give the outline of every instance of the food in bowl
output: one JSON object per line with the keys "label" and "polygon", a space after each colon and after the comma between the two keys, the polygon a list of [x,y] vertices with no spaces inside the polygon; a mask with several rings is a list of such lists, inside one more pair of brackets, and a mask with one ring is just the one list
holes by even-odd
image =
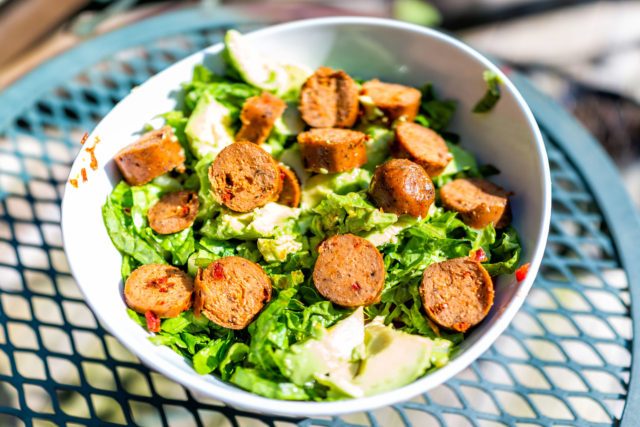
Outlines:
{"label": "food in bowl", "polygon": [[[455,101],[438,99],[431,84],[419,89],[381,80],[358,81],[344,71],[322,66],[313,72],[300,65],[275,63],[253,51],[240,34],[231,30],[226,37],[227,72],[218,75],[199,65],[194,69],[192,81],[183,85],[181,107],[164,115],[165,127],[148,131],[114,157],[123,177],[102,206],[104,223],[115,247],[122,253],[123,294],[132,319],[153,333],[151,342],[168,346],[190,361],[199,374],[213,374],[230,383],[263,396],[291,400],[332,400],[372,395],[400,387],[446,364],[468,331],[483,321],[494,301],[493,277],[513,273],[520,262],[521,249],[516,230],[510,226],[510,193],[487,180],[496,168],[480,165],[446,128],[455,110]],[[500,96],[494,76],[488,76],[489,87],[478,114],[487,113]]]}

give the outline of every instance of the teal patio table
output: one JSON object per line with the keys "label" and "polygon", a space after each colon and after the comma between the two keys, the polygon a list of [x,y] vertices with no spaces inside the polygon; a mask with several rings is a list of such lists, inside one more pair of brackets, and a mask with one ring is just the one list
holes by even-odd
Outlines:
{"label": "teal patio table", "polygon": [[371,412],[315,419],[295,419],[252,414],[194,394],[144,366],[101,327],[85,304],[70,274],[62,246],[60,227],[60,204],[70,165],[80,147],[79,140],[132,88],[188,54],[220,41],[227,28],[249,30],[265,24],[225,9],[202,10],[195,8],[167,13],[90,40],[40,66],[0,94],[0,426],[162,425],[181,426],[522,426],[640,426],[640,294],[640,229],[638,216],[610,159],[595,141],[568,113],[533,87],[522,75],[511,76],[533,110],[545,137],[553,179],[553,208],[550,235],[540,274],[526,302],[508,330],[473,365],[443,385],[409,401]]}

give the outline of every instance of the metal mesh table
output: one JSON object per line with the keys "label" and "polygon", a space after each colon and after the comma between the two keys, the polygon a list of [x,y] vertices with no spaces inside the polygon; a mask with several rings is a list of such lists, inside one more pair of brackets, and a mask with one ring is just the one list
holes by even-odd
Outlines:
{"label": "metal mesh table", "polygon": [[551,232],[541,272],[527,301],[507,331],[477,362],[447,383],[410,401],[369,413],[319,419],[291,419],[252,415],[194,394],[145,367],[100,327],[85,304],[69,272],[61,242],[60,207],[63,186],[83,133],[93,127],[130,89],[189,53],[219,41],[227,28],[239,26],[243,31],[255,27],[249,20],[218,9],[212,15],[193,9],[154,18],[87,42],[46,64],[0,94],[0,426],[99,425],[246,426],[341,426],[450,425],[461,426],[612,425],[640,426],[640,343],[631,333],[640,326],[639,222],[612,164],[593,139],[570,116],[516,75],[512,77],[530,104],[543,130],[551,164],[554,193]]}

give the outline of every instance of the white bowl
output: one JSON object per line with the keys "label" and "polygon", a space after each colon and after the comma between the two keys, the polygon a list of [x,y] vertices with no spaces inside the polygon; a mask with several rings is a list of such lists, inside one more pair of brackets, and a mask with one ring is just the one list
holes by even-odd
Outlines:
{"label": "white bowl", "polygon": [[[77,188],[67,185],[62,210],[62,224],[65,247],[71,269],[88,303],[104,327],[147,365],[192,390],[223,401],[233,406],[257,412],[306,416],[331,415],[373,409],[409,399],[444,382],[468,366],[486,350],[506,328],[524,301],[540,265],[548,232],[550,213],[550,178],[547,158],[540,132],[528,107],[511,82],[498,68],[478,53],[462,43],[437,31],[409,24],[384,19],[341,17],[308,20],[275,26],[254,32],[245,36],[257,47],[279,59],[305,64],[313,68],[324,65],[340,68],[359,78],[378,77],[383,80],[419,86],[431,81],[442,96],[458,100],[459,104],[451,130],[461,134],[462,146],[475,153],[480,160],[497,166],[502,172],[495,180],[513,192],[513,222],[520,234],[524,248],[523,262],[531,262],[529,273],[523,282],[517,284],[513,276],[502,277],[497,281],[495,303],[488,317],[468,335],[459,352],[448,365],[404,387],[374,396],[335,402],[293,402],[273,400],[255,395],[225,383],[211,375],[199,376],[187,362],[169,349],[151,344],[143,328],[136,326],[127,315],[121,294],[120,255],[111,243],[102,221],[101,207],[120,177],[111,159],[118,150],[135,140],[143,125],[159,114],[175,108],[175,95],[182,82],[190,80],[193,66],[203,62],[214,69],[220,69],[222,45],[218,44],[190,56],[148,80],[123,100],[100,122],[85,145],[92,146],[95,135],[101,139],[96,151],[99,168],[95,172],[88,168],[89,155],[83,150],[72,166],[71,177],[76,177],[84,166],[89,173],[88,181]],[[489,114],[474,114],[470,110],[487,89],[481,73],[488,68],[502,78],[502,98]]]}

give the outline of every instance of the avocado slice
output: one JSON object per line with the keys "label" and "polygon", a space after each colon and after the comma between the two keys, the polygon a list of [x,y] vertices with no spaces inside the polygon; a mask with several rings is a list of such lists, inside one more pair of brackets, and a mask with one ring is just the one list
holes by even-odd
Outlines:
{"label": "avocado slice", "polygon": [[358,359],[361,354],[364,343],[364,318],[362,306],[327,330],[319,339],[312,339],[292,345],[283,359],[284,374],[295,384],[302,385],[315,379],[324,384],[338,389],[342,394],[353,395],[362,395],[361,391],[352,385],[351,381],[358,368]]}
{"label": "avocado slice", "polygon": [[363,390],[364,395],[373,395],[409,384],[424,374],[431,365],[431,358],[436,342],[425,337],[405,333],[394,329],[390,326],[385,326],[380,319],[372,321],[365,329],[365,339],[366,357],[362,362],[358,373],[353,380],[353,384]]}
{"label": "avocado slice", "polygon": [[311,70],[301,65],[293,64],[282,64],[270,60],[248,44],[242,34],[234,30],[229,30],[225,36],[226,57],[230,65],[237,71],[241,78],[249,84],[266,91],[273,93],[282,98],[291,99],[296,98],[303,83],[311,74]]}
{"label": "avocado slice", "polygon": [[214,157],[224,148],[234,142],[234,137],[231,125],[232,121],[229,110],[223,105],[214,99],[212,95],[206,93],[202,95],[186,125],[185,131],[191,151],[196,158],[200,159],[210,154]]}

